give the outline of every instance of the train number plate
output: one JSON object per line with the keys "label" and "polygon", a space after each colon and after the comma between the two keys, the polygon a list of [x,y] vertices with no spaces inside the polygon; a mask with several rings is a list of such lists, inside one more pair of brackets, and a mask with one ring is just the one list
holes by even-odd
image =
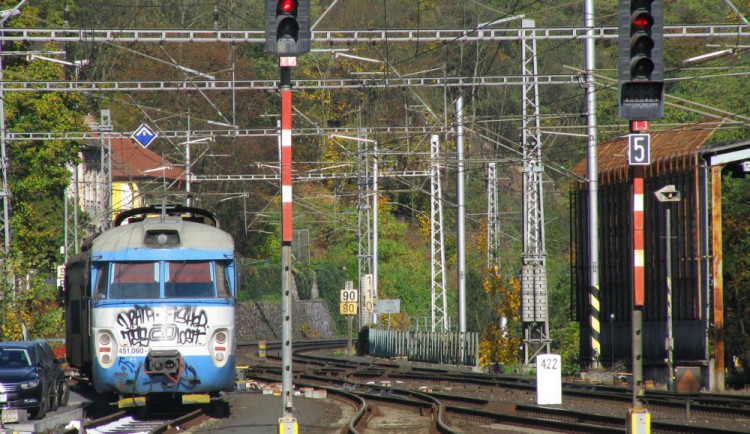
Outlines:
{"label": "train number plate", "polygon": [[147,354],[148,350],[148,348],[144,347],[122,347],[118,348],[118,355],[142,355]]}

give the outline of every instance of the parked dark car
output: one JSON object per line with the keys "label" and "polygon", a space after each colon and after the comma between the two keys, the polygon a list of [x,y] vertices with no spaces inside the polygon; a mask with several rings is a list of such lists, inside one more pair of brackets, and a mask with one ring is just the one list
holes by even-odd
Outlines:
{"label": "parked dark car", "polygon": [[67,405],[69,397],[69,390],[62,365],[66,360],[56,358],[54,353],[46,341],[19,341],[17,342],[0,342],[0,409],[28,409],[31,418],[43,419],[48,411],[54,411],[60,406]]}

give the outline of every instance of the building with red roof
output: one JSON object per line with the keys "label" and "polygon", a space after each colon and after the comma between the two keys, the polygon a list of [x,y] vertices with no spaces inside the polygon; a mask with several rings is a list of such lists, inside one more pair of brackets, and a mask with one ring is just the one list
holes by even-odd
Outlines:
{"label": "building with red roof", "polygon": [[[179,190],[184,185],[185,177],[184,168],[171,162],[128,137],[108,137],[103,131],[97,138],[85,140],[80,152],[80,162],[75,168],[71,167],[73,175],[68,198],[77,196],[79,207],[90,216],[89,229],[95,232],[107,228],[118,211],[146,205],[149,196],[152,200],[160,200],[170,191]],[[87,117],[87,123],[93,131],[100,131],[99,125],[95,122],[93,117]]]}

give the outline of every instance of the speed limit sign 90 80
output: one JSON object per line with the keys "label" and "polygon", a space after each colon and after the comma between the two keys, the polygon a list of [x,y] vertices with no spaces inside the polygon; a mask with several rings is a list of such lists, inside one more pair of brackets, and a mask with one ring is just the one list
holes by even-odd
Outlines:
{"label": "speed limit sign 90 80", "polygon": [[628,161],[629,165],[650,165],[650,134],[628,134]]}
{"label": "speed limit sign 90 80", "polygon": [[341,290],[340,295],[340,313],[343,315],[352,315],[357,314],[358,300],[358,290],[349,288]]}

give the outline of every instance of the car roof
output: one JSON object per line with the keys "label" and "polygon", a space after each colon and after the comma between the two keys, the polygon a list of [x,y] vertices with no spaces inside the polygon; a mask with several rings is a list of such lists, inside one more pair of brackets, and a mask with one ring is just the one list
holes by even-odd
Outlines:
{"label": "car roof", "polygon": [[33,342],[25,341],[8,341],[6,342],[0,342],[0,347],[7,347],[26,348],[33,346]]}
{"label": "car roof", "polygon": [[38,344],[44,347],[44,345],[48,345],[47,341],[41,340],[27,340],[25,341],[10,341],[0,342],[0,346],[5,347],[22,347],[27,348],[33,346],[34,344]]}

